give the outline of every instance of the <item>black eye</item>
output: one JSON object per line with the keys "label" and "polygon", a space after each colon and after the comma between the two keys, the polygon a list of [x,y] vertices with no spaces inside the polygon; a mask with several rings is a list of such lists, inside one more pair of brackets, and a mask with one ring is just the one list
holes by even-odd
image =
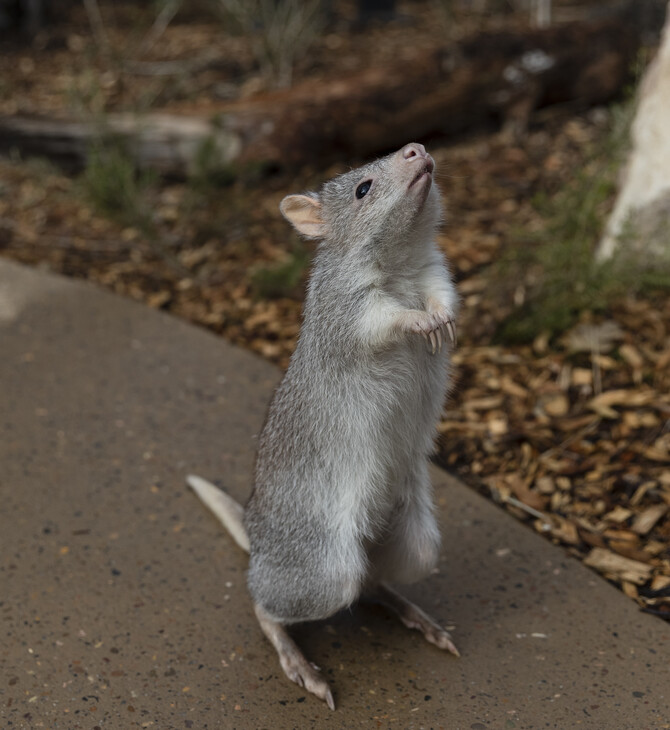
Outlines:
{"label": "black eye", "polygon": [[373,181],[369,180],[362,183],[357,187],[356,192],[356,198],[359,199],[363,198],[369,191]]}

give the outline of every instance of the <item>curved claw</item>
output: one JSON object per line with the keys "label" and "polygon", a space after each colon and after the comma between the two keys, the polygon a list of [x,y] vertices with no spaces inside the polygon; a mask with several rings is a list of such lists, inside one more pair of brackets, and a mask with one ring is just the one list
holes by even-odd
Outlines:
{"label": "curved claw", "polygon": [[441,352],[443,342],[442,333],[439,327],[435,330],[435,336],[437,340],[437,349],[438,353]]}
{"label": "curved claw", "polygon": [[444,322],[441,326],[443,334],[445,346],[448,342],[453,349],[454,343],[452,337],[446,322]]}
{"label": "curved claw", "polygon": [[436,351],[437,345],[437,341],[435,333],[435,331],[431,331],[429,334],[430,343],[432,348],[432,354],[434,355]]}
{"label": "curved claw", "polygon": [[453,642],[449,641],[446,648],[453,655],[460,658],[460,653],[456,647],[453,643]]}
{"label": "curved claw", "polygon": [[447,651],[457,657],[461,657],[460,653],[453,642],[449,633],[438,626],[435,626],[435,631],[424,631],[424,635],[428,641],[443,650]]}
{"label": "curved claw", "polygon": [[448,334],[450,340],[453,347],[457,346],[457,340],[456,333],[454,325],[453,320],[447,320],[445,324]]}

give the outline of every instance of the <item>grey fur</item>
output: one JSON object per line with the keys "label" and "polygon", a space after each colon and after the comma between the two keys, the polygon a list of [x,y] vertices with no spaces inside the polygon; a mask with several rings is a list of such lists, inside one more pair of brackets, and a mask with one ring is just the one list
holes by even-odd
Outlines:
{"label": "grey fur", "polygon": [[[455,317],[457,299],[444,260],[433,239],[441,216],[440,194],[429,178],[408,189],[424,160],[403,157],[405,149],[326,183],[318,195],[310,194],[321,222],[321,235],[309,284],[300,338],[286,374],[273,399],[260,439],[254,490],[245,509],[245,524],[251,546],[248,582],[253,599],[282,624],[325,618],[355,601],[364,590],[382,582],[410,582],[430,572],[438,555],[439,533],[434,516],[427,462],[448,383],[448,351],[433,355],[421,335],[441,330],[441,325]],[[359,183],[372,180],[370,191],[360,200],[354,195]],[[430,298],[440,306],[432,315],[426,312]]]}

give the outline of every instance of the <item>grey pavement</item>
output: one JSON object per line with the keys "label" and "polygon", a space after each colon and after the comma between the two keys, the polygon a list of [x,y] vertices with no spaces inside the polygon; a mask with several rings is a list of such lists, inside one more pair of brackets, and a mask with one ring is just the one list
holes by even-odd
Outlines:
{"label": "grey pavement", "polygon": [[335,713],[286,679],[255,621],[244,585],[246,558],[184,484],[184,475],[193,471],[220,484],[241,501],[249,493],[255,438],[279,372],[272,366],[200,329],[87,285],[0,261],[0,715],[2,728],[96,729],[428,728],[453,730],[587,728],[602,730],[670,728],[670,626],[647,614],[595,574],[444,473],[432,470],[444,536],[439,572],[404,592],[450,627],[463,658],[443,654],[375,606],[359,606],[328,621],[297,627],[293,633],[308,656],[322,667],[332,686],[338,708]]}

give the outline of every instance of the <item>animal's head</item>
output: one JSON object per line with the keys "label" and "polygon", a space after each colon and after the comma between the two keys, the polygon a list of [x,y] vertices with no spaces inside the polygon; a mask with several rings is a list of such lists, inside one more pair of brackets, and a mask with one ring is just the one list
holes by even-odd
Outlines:
{"label": "animal's head", "polygon": [[285,218],[305,237],[318,239],[329,245],[347,250],[364,248],[371,252],[376,247],[387,250],[397,244],[406,244],[408,236],[432,235],[440,219],[441,208],[439,191],[432,181],[436,163],[421,144],[410,143],[394,153],[364,166],[341,175],[324,184],[320,192],[287,196],[281,201],[280,209]]}

